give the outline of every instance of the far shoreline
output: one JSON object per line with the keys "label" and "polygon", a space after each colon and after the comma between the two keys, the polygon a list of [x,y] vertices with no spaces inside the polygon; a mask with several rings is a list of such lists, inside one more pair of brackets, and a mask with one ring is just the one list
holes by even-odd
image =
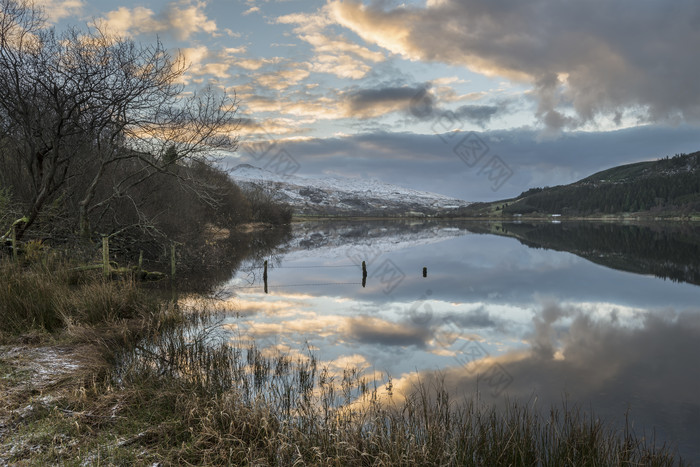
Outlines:
{"label": "far shoreline", "polygon": [[493,222],[517,222],[528,221],[556,223],[565,221],[570,222],[599,222],[622,223],[663,223],[667,222],[678,223],[691,223],[700,222],[700,215],[663,217],[655,216],[622,215],[586,216],[570,216],[547,214],[523,216],[461,216],[457,217],[441,216],[410,217],[406,216],[350,216],[312,215],[307,214],[301,215],[294,214],[291,223],[314,221],[375,221],[379,220],[400,221],[434,220],[439,221],[470,221]]}

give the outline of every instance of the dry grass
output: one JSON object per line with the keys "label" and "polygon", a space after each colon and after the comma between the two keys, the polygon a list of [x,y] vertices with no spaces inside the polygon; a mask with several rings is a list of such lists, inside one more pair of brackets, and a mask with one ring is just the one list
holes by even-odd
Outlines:
{"label": "dry grass", "polygon": [[63,262],[49,258],[26,264],[0,260],[0,319],[3,323],[0,333],[0,340],[24,334],[40,332],[53,333],[73,327],[108,326],[125,321],[151,315],[158,312],[159,302],[140,290],[135,282],[127,278],[119,281],[104,280],[96,271],[81,271]]}
{"label": "dry grass", "polygon": [[[295,358],[285,354],[267,355],[255,347],[232,342],[203,304],[187,310],[148,298],[130,281],[110,282],[44,265],[29,267],[0,265],[0,316],[14,333],[61,331],[76,349],[81,345],[84,353],[101,351],[105,364],[82,365],[74,372],[61,373],[54,382],[25,393],[23,398],[6,398],[8,410],[0,420],[0,464],[45,465],[301,465],[517,465],[548,466],[571,465],[678,465],[682,462],[668,448],[656,446],[628,430],[620,431],[576,407],[539,407],[511,402],[500,410],[475,400],[453,400],[443,386],[419,386],[402,398],[388,396],[387,388],[350,367],[339,375],[322,366],[311,352]],[[7,395],[33,379],[30,370],[4,353],[0,353],[0,387]]]}
{"label": "dry grass", "polygon": [[[283,353],[267,357],[254,346],[232,345],[207,318],[192,316],[188,325],[165,329],[123,352],[109,382],[109,395],[91,396],[103,402],[100,423],[93,422],[93,429],[121,432],[126,444],[142,450],[145,459],[171,465],[527,465],[537,466],[585,465],[678,465],[682,463],[669,449],[658,447],[628,430],[620,431],[575,407],[543,408],[511,402],[503,409],[483,405],[476,400],[454,401],[441,384],[434,387],[419,386],[395,403],[383,387],[350,367],[340,376],[321,366],[312,353],[296,360]],[[103,415],[117,407],[118,419],[106,419]]]}

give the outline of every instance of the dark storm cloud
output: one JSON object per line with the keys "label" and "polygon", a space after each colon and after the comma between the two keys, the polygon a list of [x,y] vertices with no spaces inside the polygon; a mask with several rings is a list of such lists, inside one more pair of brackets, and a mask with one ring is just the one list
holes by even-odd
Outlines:
{"label": "dark storm cloud", "polygon": [[460,313],[457,313],[446,315],[442,318],[445,321],[456,324],[458,326],[465,329],[484,328],[496,327],[501,322],[490,315],[491,314],[482,307],[476,310],[472,310]]}
{"label": "dark storm cloud", "polygon": [[476,124],[483,128],[495,115],[504,110],[502,106],[472,105],[465,105],[460,107],[454,112],[457,118]]}
{"label": "dark storm cloud", "polygon": [[[490,150],[483,163],[496,154],[512,169],[514,175],[497,191],[493,191],[491,182],[481,170],[482,164],[469,166],[458,157],[455,148],[467,132],[448,135],[376,132],[343,137],[284,142],[276,148],[282,148],[298,162],[300,167],[298,174],[308,176],[335,175],[349,177],[369,177],[411,188],[439,193],[471,201],[489,201],[514,196],[534,186],[549,186],[570,183],[598,171],[621,164],[653,159],[681,152],[700,151],[700,135],[696,128],[682,126],[674,128],[646,126],[611,132],[576,132],[566,133],[556,140],[541,140],[539,132],[532,130],[511,130],[483,132],[478,134]],[[242,159],[230,163],[248,162],[263,168],[269,160]]]}
{"label": "dark storm cloud", "polygon": [[[338,23],[352,30],[366,40],[407,58],[461,65],[482,73],[530,82],[534,87],[542,120],[553,126],[574,127],[603,114],[619,120],[620,114],[627,111],[653,121],[683,120],[696,122],[700,117],[700,64],[697,53],[700,42],[700,3],[693,0],[683,0],[671,3],[660,0],[646,0],[566,2],[551,0],[530,1],[445,0],[429,3],[427,7],[405,6],[388,8],[381,2],[368,5],[353,1],[331,2],[330,6]],[[566,115],[566,108],[574,108],[575,115]]]}
{"label": "dark storm cloud", "polygon": [[401,112],[413,119],[424,121],[430,121],[436,119],[439,115],[449,112],[463,124],[468,123],[475,124],[482,128],[495,117],[508,112],[511,102],[503,100],[492,105],[463,105],[452,112],[448,111],[435,93],[430,82],[417,85],[387,85],[362,89],[354,89],[345,93],[343,97],[346,115],[358,118],[376,117],[393,112]]}
{"label": "dark storm cloud", "polygon": [[370,89],[362,89],[350,92],[346,97],[350,114],[361,116],[368,115],[383,114],[393,110],[404,110],[408,109],[412,100],[423,91],[423,87],[400,86],[402,87],[385,87]]}

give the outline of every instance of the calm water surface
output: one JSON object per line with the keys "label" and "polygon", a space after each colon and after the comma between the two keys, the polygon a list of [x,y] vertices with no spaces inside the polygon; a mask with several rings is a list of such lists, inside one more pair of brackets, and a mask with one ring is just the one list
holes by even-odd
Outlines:
{"label": "calm water surface", "polygon": [[[700,461],[700,371],[700,230],[689,226],[655,227],[604,224],[383,222],[336,222],[295,224],[293,240],[277,255],[269,258],[268,294],[264,290],[260,260],[246,265],[225,286],[231,294],[227,327],[235,334],[256,339],[257,345],[294,354],[312,349],[330,368],[339,372],[348,366],[358,366],[382,382],[391,374],[395,391],[408,390],[417,380],[430,381],[437,369],[454,395],[478,395],[485,400],[521,399],[542,407],[567,401],[589,408],[602,418],[620,421],[628,413],[636,431],[674,444],[685,458]],[[363,288],[361,261],[367,262],[367,282]]]}

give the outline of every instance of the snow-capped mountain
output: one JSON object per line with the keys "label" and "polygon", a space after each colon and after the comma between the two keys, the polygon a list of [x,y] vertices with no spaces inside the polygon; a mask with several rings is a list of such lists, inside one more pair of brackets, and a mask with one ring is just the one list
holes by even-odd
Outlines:
{"label": "snow-capped mountain", "polygon": [[409,189],[371,179],[333,177],[317,178],[308,178],[291,175],[282,175],[246,164],[240,164],[229,172],[233,180],[243,188],[261,187],[272,193],[276,200],[290,204],[297,214],[323,215],[406,216],[420,217],[438,214],[471,204],[465,201],[433,193]]}

